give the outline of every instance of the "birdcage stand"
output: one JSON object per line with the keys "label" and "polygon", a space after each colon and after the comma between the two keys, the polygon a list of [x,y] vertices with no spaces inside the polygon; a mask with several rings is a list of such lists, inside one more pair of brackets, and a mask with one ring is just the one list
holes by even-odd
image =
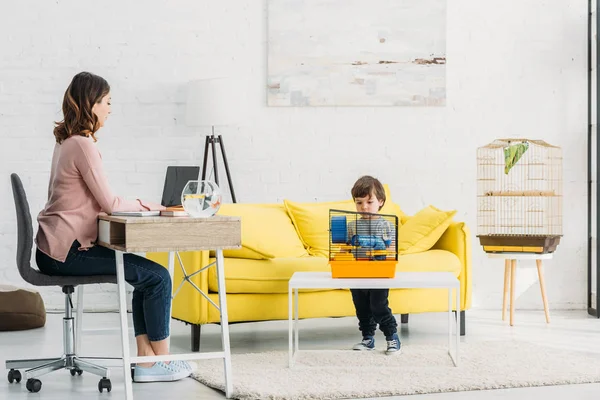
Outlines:
{"label": "birdcage stand", "polygon": [[526,253],[488,253],[488,258],[505,259],[504,287],[503,294],[502,321],[506,320],[506,312],[509,293],[510,293],[510,326],[514,325],[515,292],[516,276],[517,260],[535,260],[537,268],[542,298],[545,314],[546,322],[550,324],[550,319],[543,272],[543,260],[552,259],[553,255],[552,253],[537,254],[533,253]]}

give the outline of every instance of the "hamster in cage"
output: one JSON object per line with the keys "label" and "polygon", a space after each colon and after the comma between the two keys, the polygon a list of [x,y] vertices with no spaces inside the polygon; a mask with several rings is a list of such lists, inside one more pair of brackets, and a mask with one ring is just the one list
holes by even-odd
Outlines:
{"label": "hamster in cage", "polygon": [[398,254],[397,247],[398,217],[394,215],[363,213],[340,210],[330,210],[329,259],[333,277],[354,277],[358,278],[373,277],[394,277]]}

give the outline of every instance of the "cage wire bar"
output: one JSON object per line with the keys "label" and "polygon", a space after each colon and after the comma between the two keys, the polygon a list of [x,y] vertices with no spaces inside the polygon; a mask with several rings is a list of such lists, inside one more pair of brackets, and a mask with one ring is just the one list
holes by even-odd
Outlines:
{"label": "cage wire bar", "polygon": [[[478,236],[481,244],[486,252],[501,252],[512,251],[542,253],[554,252],[562,234],[562,151],[560,147],[551,145],[542,140],[512,138],[498,140],[477,149],[477,202],[478,206],[477,221]],[[522,146],[522,156],[511,165],[506,162],[505,149],[511,146]]]}
{"label": "cage wire bar", "polygon": [[394,215],[363,213],[332,209],[329,212],[329,264],[331,268],[333,278],[391,278],[395,277],[395,271],[398,258],[398,245],[397,241],[398,229],[398,217]]}

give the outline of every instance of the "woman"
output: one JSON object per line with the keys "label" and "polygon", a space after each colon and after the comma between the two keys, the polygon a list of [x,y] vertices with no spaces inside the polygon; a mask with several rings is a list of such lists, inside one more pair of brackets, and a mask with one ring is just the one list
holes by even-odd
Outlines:
{"label": "woman", "polygon": [[[115,250],[93,245],[97,237],[97,219],[100,212],[154,210],[160,210],[164,207],[139,200],[129,201],[114,195],[110,188],[104,171],[100,154],[95,145],[97,131],[102,128],[111,111],[110,88],[105,79],[87,72],[81,72],[75,76],[64,94],[63,107],[64,120],[55,125],[54,134],[56,141],[52,161],[47,203],[38,216],[39,228],[36,238],[36,262],[41,272],[50,275],[73,276],[100,275],[116,275]],[[126,281],[134,287],[132,309],[138,356],[168,355],[169,318],[171,303],[171,278],[166,268],[150,260],[133,254],[124,254],[124,271]],[[188,363],[180,361],[139,364],[135,367],[134,382],[172,381],[181,379],[190,375],[191,369]]]}

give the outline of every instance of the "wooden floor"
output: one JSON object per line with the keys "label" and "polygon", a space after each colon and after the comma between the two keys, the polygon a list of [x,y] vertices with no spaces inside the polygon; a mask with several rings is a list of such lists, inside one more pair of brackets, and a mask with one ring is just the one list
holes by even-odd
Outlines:
{"label": "wooden floor", "polygon": [[[583,311],[551,312],[552,322],[547,326],[543,311],[517,311],[515,315],[515,326],[511,327],[501,320],[501,311],[471,310],[467,312],[467,336],[463,337],[462,341],[479,341],[493,339],[534,339],[540,343],[558,348],[580,350],[597,354],[600,363],[600,320],[590,317]],[[124,399],[122,369],[116,368],[111,370],[112,392],[100,394],[97,389],[98,378],[86,373],[82,376],[73,378],[67,371],[58,371],[40,378],[43,384],[42,390],[36,394],[28,394],[24,384],[8,384],[5,374],[0,381],[0,399],[78,400],[83,399]],[[0,332],[0,362],[3,367],[5,359],[49,357],[58,355],[62,349],[62,314],[50,314],[45,328],[20,332]],[[600,384],[577,385],[417,395],[409,396],[410,400],[481,399],[503,399],[562,398],[581,400],[600,398]],[[258,323],[235,324],[230,326],[232,353],[242,353],[275,350],[288,350],[287,321],[271,321]],[[304,320],[300,322],[302,332],[300,344],[302,348],[327,348],[326,341],[337,346],[351,346],[360,339],[355,318]],[[169,383],[133,384],[134,396],[140,399],[224,399],[223,393],[208,388],[192,379]],[[403,345],[430,343],[444,344],[447,337],[445,314],[410,315],[409,325],[402,325],[400,333]],[[89,332],[83,337],[82,356],[118,356],[120,347],[119,332],[114,330]],[[118,327],[118,314],[112,313],[86,314],[84,325],[85,329]],[[189,349],[189,328],[180,322],[173,322],[172,351],[177,352]],[[219,326],[205,326],[202,331],[201,351],[221,350]],[[134,346],[134,340],[132,336],[130,345]]]}

